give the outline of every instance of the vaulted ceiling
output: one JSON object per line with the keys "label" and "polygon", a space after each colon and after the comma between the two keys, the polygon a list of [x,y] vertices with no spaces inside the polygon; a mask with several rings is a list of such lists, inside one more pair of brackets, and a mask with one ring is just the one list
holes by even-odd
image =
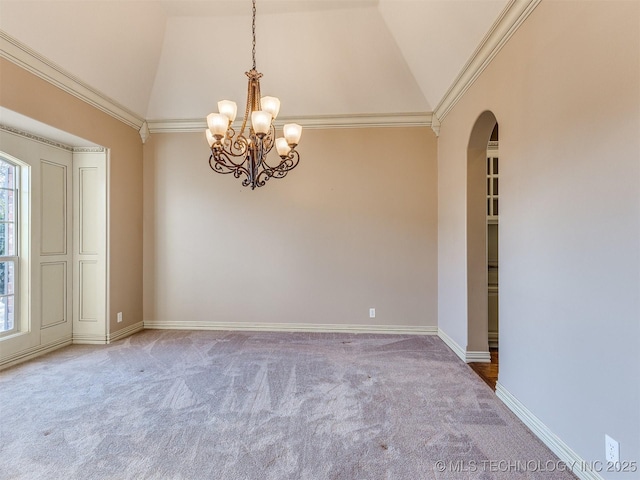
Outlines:
{"label": "vaulted ceiling", "polygon": [[[490,30],[513,0],[257,0],[257,69],[263,73],[262,94],[278,96],[282,102],[281,115],[288,117],[372,115],[433,112]],[[0,30],[9,38],[118,105],[142,120],[202,120],[221,99],[234,99],[242,110],[246,94],[246,71],[251,68],[251,0],[0,0]]]}

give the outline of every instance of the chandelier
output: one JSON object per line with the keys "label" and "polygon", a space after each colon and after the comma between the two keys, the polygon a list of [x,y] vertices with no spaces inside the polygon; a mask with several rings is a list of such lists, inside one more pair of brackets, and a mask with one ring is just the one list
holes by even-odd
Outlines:
{"label": "chandelier", "polygon": [[[261,98],[260,87],[261,74],[256,69],[256,0],[252,0],[252,50],[253,68],[247,73],[248,85],[246,107],[241,127],[237,136],[232,126],[237,114],[237,106],[235,102],[227,100],[218,102],[219,113],[212,113],[207,116],[207,126],[206,135],[211,151],[209,165],[216,173],[227,174],[232,173],[236,179],[244,176],[242,186],[262,187],[269,178],[282,178],[299,163],[299,154],[295,149],[301,136],[302,127],[294,123],[284,125],[283,130],[284,138],[275,138],[275,128],[273,122],[279,113],[280,103],[278,98],[267,96]],[[273,166],[267,162],[267,156],[275,144],[280,159],[279,163]]]}

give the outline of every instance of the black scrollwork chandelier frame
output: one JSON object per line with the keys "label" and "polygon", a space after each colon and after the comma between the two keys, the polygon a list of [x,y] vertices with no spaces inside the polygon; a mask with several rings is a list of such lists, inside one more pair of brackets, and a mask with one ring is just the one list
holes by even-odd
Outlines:
{"label": "black scrollwork chandelier frame", "polygon": [[[245,73],[249,79],[246,106],[241,127],[238,136],[232,126],[237,110],[236,104],[227,100],[218,103],[219,113],[212,113],[207,118],[208,127],[206,134],[211,151],[209,165],[213,171],[223,174],[232,174],[236,178],[243,177],[242,186],[250,186],[252,190],[265,185],[265,182],[271,178],[281,178],[298,165],[300,158],[295,148],[299,141],[302,127],[296,124],[284,124],[284,138],[277,138],[273,122],[279,111],[280,101],[273,97],[261,97],[260,86],[261,73],[256,70],[256,37],[255,32],[256,0],[252,0],[252,33],[253,39],[252,50],[253,68]],[[280,158],[280,162],[274,165],[267,162],[267,156],[275,145]],[[244,134],[248,127],[248,134]]]}

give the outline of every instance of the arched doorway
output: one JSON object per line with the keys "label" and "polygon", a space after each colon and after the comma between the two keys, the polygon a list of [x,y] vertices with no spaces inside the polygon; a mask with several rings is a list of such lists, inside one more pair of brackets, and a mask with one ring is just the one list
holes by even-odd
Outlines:
{"label": "arched doorway", "polygon": [[[481,372],[492,368],[489,344],[489,331],[492,330],[492,344],[497,345],[497,271],[491,271],[497,264],[497,242],[498,186],[497,179],[498,169],[497,156],[489,153],[493,134],[497,143],[498,123],[493,112],[485,111],[477,119],[471,132],[467,152],[467,313],[468,317],[467,334],[466,359],[481,375],[491,385]],[[490,281],[495,283],[490,289]],[[497,351],[493,359],[497,361]]]}

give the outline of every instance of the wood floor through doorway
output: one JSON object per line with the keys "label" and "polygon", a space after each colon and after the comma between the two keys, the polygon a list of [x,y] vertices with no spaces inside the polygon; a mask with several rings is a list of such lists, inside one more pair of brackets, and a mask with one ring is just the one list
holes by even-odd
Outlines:
{"label": "wood floor through doorway", "polygon": [[498,349],[490,349],[491,359],[491,363],[478,363],[474,362],[467,364],[495,391],[498,378],[499,366],[499,356]]}

